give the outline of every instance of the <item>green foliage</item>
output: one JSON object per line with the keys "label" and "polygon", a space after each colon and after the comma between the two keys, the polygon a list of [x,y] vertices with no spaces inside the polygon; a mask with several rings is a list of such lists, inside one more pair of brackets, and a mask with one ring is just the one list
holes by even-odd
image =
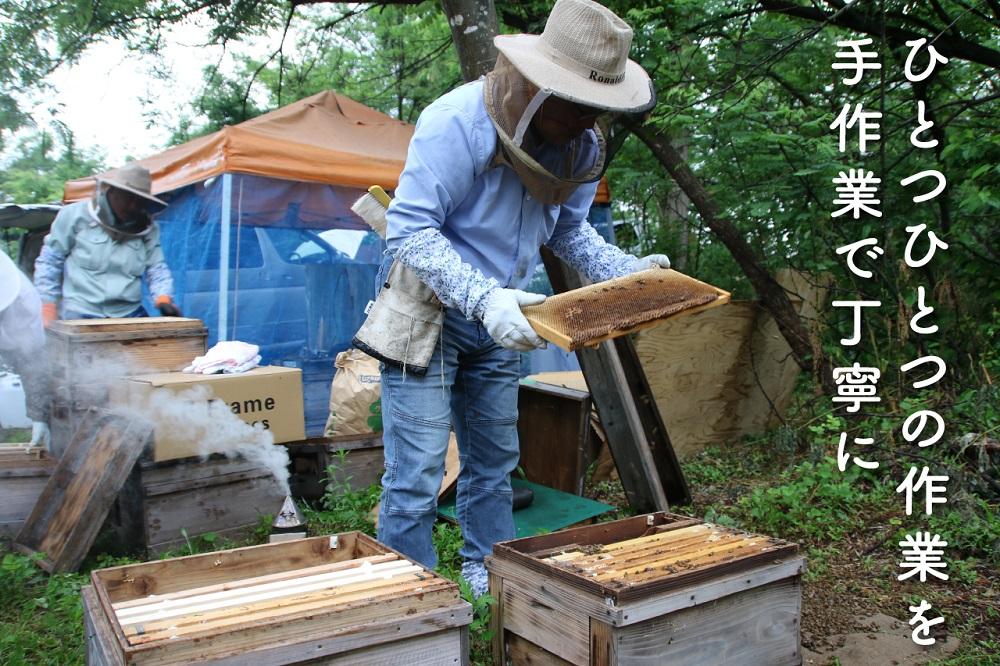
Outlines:
{"label": "green foliage", "polygon": [[344,473],[347,451],[336,451],[335,459],[327,469],[326,490],[321,500],[319,509],[306,507],[302,509],[308,521],[310,532],[314,534],[322,534],[357,530],[373,536],[375,532],[372,510],[378,503],[381,491],[380,486],[374,484],[362,489],[355,489],[350,486],[351,476]]}
{"label": "green foliage", "polygon": [[0,172],[0,203],[17,203],[21,204],[58,202],[62,199],[64,183],[69,180],[90,175],[103,170],[103,157],[92,153],[80,153],[77,149],[71,133],[62,129],[60,137],[46,131],[34,133],[20,140]]}
{"label": "green foliage", "polygon": [[46,575],[29,557],[13,554],[5,554],[0,565],[0,640],[0,664],[47,664],[58,666],[84,662],[83,640],[82,611],[78,592],[88,579],[83,574],[66,574]]}
{"label": "green foliage", "polygon": [[[330,89],[405,121],[414,122],[421,110],[437,97],[462,82],[460,71],[445,15],[436,3],[426,2],[416,6],[390,6],[362,9],[342,20],[343,11],[339,9],[317,9],[303,13],[303,20],[309,27],[291,55],[261,60],[242,58],[238,69],[231,77],[224,77],[213,67],[205,68],[203,93],[191,113],[174,132],[173,141],[185,140],[255,116],[267,110]],[[253,99],[266,99],[266,105],[256,106]]]}

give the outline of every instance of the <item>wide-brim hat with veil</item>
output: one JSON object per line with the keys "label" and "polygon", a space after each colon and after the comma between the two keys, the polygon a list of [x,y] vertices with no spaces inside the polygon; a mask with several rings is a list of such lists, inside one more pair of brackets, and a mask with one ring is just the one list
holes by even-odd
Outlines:
{"label": "wide-brim hat with veil", "polygon": [[494,45],[514,67],[535,86],[572,102],[615,112],[635,113],[647,110],[655,100],[650,78],[641,66],[628,58],[633,36],[633,30],[609,9],[591,0],[557,0],[541,35],[522,34],[496,36]]}
{"label": "wide-brim hat with veil", "polygon": [[[610,10],[591,0],[557,0],[541,35],[499,35],[493,40],[499,52],[496,64],[486,78],[483,95],[486,109],[497,131],[499,143],[495,161],[513,168],[528,191],[544,204],[563,204],[581,184],[599,181],[615,150],[609,150],[609,140],[614,131],[610,119],[627,114],[641,114],[656,102],[649,75],[639,65],[628,58],[633,33],[630,27]],[[568,145],[557,160],[546,159],[546,167],[539,162],[541,148],[529,130],[536,113],[550,96],[606,112],[604,121],[595,121],[592,131],[583,133]]]}

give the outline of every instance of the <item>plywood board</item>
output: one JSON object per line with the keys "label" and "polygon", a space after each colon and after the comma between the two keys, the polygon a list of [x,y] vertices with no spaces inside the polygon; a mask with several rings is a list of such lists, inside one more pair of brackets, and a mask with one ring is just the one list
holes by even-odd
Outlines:
{"label": "plywood board", "polygon": [[[683,460],[696,454],[710,444],[738,440],[744,435],[761,433],[780,424],[791,401],[799,370],[789,347],[772,316],[753,301],[733,301],[718,308],[692,316],[668,320],[658,327],[642,331],[636,337],[635,346],[649,382],[656,404],[669,431],[677,456]],[[778,280],[788,291],[794,307],[807,324],[815,321],[817,304],[826,296],[820,285],[811,284],[800,274],[787,272],[778,275]]]}
{"label": "plywood board", "polygon": [[652,269],[575,289],[549,297],[542,304],[524,307],[522,313],[538,334],[567,351],[573,351],[656,325],[667,318],[704,310],[728,302],[729,293],[673,270]]}
{"label": "plywood board", "polygon": [[114,501],[139,457],[150,441],[152,426],[147,422],[115,415],[93,409],[87,415],[57,465],[36,504],[15,541],[15,547],[28,554],[41,553],[39,565],[50,573],[72,571],[79,567]]}

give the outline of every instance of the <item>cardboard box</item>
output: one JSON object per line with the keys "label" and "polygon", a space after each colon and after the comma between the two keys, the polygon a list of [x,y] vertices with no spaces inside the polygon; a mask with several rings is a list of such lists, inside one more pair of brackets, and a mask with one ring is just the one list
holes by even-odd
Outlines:
{"label": "cardboard box", "polygon": [[[273,435],[275,444],[305,439],[301,369],[265,366],[237,375],[202,375],[176,372],[126,377],[118,402],[130,405],[156,424],[153,460],[158,461],[201,455],[213,452],[226,453],[227,430],[231,435],[233,429],[216,417],[211,417],[212,410],[219,407],[208,404],[212,400],[223,401],[229,408],[229,412],[248,424],[259,427]],[[176,394],[177,400],[166,399],[162,391]],[[215,440],[223,442],[216,447]]]}

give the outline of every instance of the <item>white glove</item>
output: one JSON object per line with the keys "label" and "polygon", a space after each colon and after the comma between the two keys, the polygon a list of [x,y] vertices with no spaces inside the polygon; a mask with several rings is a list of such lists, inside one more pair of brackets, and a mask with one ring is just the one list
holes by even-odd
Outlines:
{"label": "white glove", "polygon": [[517,351],[529,351],[535,348],[545,348],[548,344],[537,335],[521,312],[521,306],[541,304],[546,299],[546,295],[530,293],[515,289],[497,288],[488,298],[483,319],[483,324],[493,339],[502,347]]}
{"label": "white glove", "polygon": [[51,436],[49,427],[47,423],[40,421],[34,421],[32,424],[32,435],[29,446],[34,447],[41,447],[47,450],[50,449]]}
{"label": "white glove", "polygon": [[670,261],[666,254],[651,254],[635,260],[632,265],[631,272],[633,273],[657,267],[664,269],[670,268]]}

